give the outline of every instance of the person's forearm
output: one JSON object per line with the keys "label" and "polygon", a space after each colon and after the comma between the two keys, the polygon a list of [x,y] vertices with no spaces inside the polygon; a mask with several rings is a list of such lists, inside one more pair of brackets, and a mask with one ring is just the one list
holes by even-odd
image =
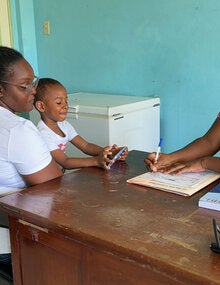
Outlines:
{"label": "person's forearm", "polygon": [[104,148],[101,147],[95,144],[89,143],[86,148],[85,147],[84,153],[92,156],[96,156],[103,152]]}
{"label": "person's forearm", "polygon": [[220,158],[218,157],[205,157],[201,160],[201,164],[204,169],[213,171],[220,172]]}
{"label": "person's forearm", "polygon": [[211,156],[215,154],[217,152],[216,151],[209,142],[206,138],[202,137],[197,139],[183,148],[170,154],[174,163],[182,161],[183,162],[185,162],[197,159],[203,157],[207,156]]}
{"label": "person's forearm", "polygon": [[86,158],[82,157],[84,158],[68,158],[60,164],[63,168],[68,169],[73,169],[87,167],[95,166],[99,166],[98,158],[96,157],[90,157]]}

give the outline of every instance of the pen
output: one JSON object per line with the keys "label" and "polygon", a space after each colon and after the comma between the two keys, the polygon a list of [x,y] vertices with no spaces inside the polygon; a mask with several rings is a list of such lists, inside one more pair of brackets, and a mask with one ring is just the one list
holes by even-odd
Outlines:
{"label": "pen", "polygon": [[155,161],[157,161],[161,150],[162,143],[162,139],[161,137],[158,145],[158,148],[156,154]]}

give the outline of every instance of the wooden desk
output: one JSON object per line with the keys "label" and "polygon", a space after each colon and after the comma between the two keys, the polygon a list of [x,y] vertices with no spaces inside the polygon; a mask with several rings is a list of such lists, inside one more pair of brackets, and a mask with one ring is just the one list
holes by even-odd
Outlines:
{"label": "wooden desk", "polygon": [[146,153],[135,151],[131,151],[126,163],[117,162],[109,173],[97,168],[82,169],[54,180],[5,197],[0,199],[1,210],[6,212],[10,217],[10,222],[15,285],[73,285],[77,284],[86,285],[141,285],[176,284],[199,285],[220,284],[220,255],[211,252],[209,248],[210,242],[215,240],[211,221],[214,216],[220,222],[220,212],[198,208],[198,198],[218,183],[215,182],[204,190],[189,198],[185,198],[177,195],[139,186],[127,184],[125,180],[146,171],[144,160]]}

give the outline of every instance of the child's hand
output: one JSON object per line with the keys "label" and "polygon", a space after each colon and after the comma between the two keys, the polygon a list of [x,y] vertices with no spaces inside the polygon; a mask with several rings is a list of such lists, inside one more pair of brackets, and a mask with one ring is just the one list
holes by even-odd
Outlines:
{"label": "child's hand", "polygon": [[112,146],[108,146],[104,148],[102,153],[101,153],[96,157],[98,166],[103,168],[107,170],[111,168],[108,165],[111,160],[112,154]]}
{"label": "child's hand", "polygon": [[[122,148],[123,147],[118,147],[115,143],[112,147],[112,157],[110,158],[113,158]],[[122,153],[118,159],[118,160],[125,161],[128,155],[128,148],[126,147],[125,151]]]}

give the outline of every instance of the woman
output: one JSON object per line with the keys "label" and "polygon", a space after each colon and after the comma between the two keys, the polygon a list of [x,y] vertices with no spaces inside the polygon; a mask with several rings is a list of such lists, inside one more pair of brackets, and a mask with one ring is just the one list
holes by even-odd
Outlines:
{"label": "woman", "polygon": [[[1,144],[0,153],[0,194],[1,196],[24,188],[28,186],[35,185],[53,179],[62,175],[61,169],[53,160],[47,147],[33,123],[25,119],[18,116],[16,112],[28,112],[32,110],[38,79],[34,74],[33,69],[20,53],[13,49],[6,47],[0,46],[0,140]],[[1,244],[0,263],[10,262],[10,253],[8,249],[8,244],[5,244],[5,248]],[[5,228],[0,228],[0,243],[5,235]]]}
{"label": "woman", "polygon": [[215,171],[220,173],[220,158],[214,156],[220,149],[220,112],[216,119],[210,128],[205,135],[195,140],[183,148],[170,154],[161,154],[156,162],[155,153],[151,153],[145,160],[145,162],[148,168],[153,171],[160,171],[165,173],[169,173],[178,174],[186,172],[199,172],[207,170]]}

